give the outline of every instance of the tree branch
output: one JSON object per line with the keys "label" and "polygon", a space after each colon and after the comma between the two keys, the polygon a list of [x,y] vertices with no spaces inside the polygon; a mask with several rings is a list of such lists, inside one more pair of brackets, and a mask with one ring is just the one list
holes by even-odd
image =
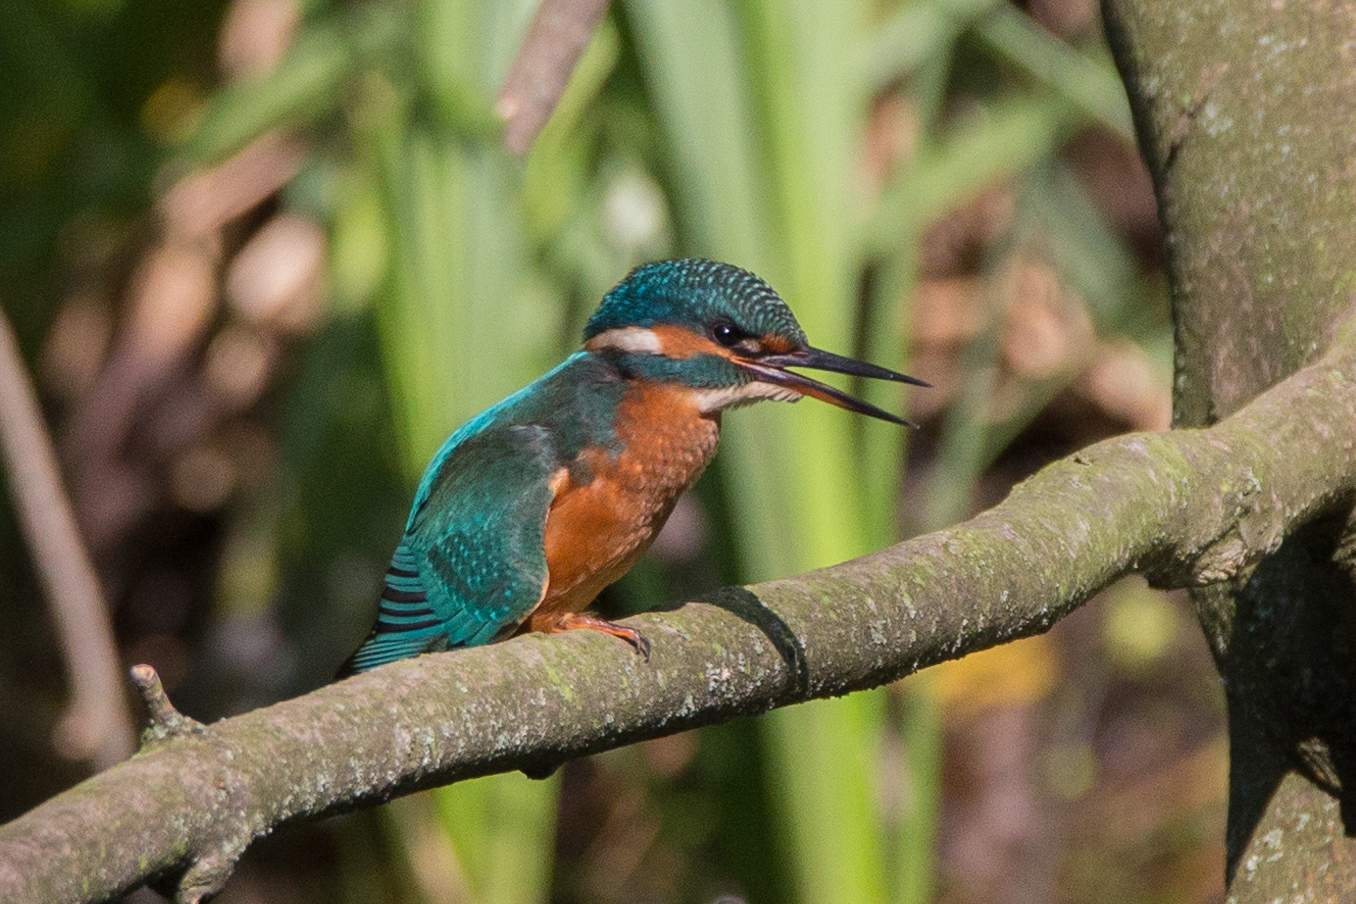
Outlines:
{"label": "tree branch", "polygon": [[[649,663],[593,631],[527,637],[504,644],[402,661],[295,699],[198,729],[190,724],[159,738],[131,760],[64,793],[0,829],[0,898],[10,903],[103,900],[154,876],[178,879],[178,901],[198,901],[220,889],[246,845],[281,825],[333,814],[448,782],[516,768],[540,775],[566,759],[806,700],[877,686],[932,664],[1043,631],[1114,580],[1139,569],[1164,586],[1199,585],[1228,579],[1278,546],[1284,537],[1326,512],[1349,510],[1356,491],[1356,346],[1348,335],[1329,354],[1211,429],[1130,435],[1098,444],[1042,470],[998,506],[968,522],[837,566],[789,579],[718,591],[709,598],[631,620],[654,641]],[[144,673],[139,680],[164,722],[174,720]]]}
{"label": "tree branch", "polygon": [[542,0],[496,100],[495,114],[505,122],[503,140],[508,150],[519,155],[526,154],[552,114],[564,93],[576,65],[586,49],[595,29],[607,10],[609,0]]}
{"label": "tree branch", "polygon": [[0,459],[6,464],[13,499],[51,608],[69,674],[72,702],[63,721],[63,733],[72,751],[91,760],[98,770],[124,759],[132,749],[132,721],[119,676],[119,661],[111,622],[96,572],[83,542],[61,478],[50,436],[47,432],[9,320],[0,309]]}

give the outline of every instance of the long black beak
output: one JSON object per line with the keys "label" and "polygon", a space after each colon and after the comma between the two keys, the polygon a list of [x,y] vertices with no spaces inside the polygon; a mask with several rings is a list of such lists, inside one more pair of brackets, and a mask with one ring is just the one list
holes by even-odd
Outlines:
{"label": "long black beak", "polygon": [[808,347],[790,353],[762,357],[752,360],[740,359],[739,363],[761,381],[785,387],[801,394],[813,397],[845,409],[897,424],[914,427],[919,426],[824,383],[783,369],[787,367],[808,368],[876,379],[888,380],[926,387],[932,385],[923,381],[876,365],[813,348]]}

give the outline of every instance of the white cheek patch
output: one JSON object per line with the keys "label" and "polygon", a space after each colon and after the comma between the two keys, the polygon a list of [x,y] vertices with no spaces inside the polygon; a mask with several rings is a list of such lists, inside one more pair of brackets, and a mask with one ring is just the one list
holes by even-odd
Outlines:
{"label": "white cheek patch", "polygon": [[702,414],[749,404],[763,400],[795,402],[802,397],[801,393],[788,388],[756,381],[741,386],[712,389],[691,390],[691,397]]}
{"label": "white cheek patch", "polygon": [[651,329],[640,327],[624,327],[608,330],[592,338],[585,345],[591,352],[603,349],[611,349],[626,353],[642,353],[661,354],[663,349],[660,337]]}

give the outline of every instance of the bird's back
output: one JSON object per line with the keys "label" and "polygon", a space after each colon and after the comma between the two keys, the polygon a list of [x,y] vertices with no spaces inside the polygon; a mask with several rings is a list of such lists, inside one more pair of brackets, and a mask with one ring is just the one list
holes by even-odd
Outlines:
{"label": "bird's back", "polygon": [[611,447],[616,443],[613,416],[626,392],[626,383],[611,362],[602,356],[579,351],[538,379],[467,421],[444,442],[424,472],[414,498],[406,528],[407,532],[412,528],[433,487],[460,446],[471,437],[514,426],[533,426],[545,428],[552,437],[557,459],[567,461],[577,456],[582,449],[595,446]]}

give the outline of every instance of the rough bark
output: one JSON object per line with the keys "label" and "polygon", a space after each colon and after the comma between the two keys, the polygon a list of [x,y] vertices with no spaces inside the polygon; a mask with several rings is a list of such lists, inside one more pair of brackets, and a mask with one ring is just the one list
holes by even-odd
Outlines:
{"label": "rough bark", "polygon": [[649,662],[612,639],[589,632],[524,637],[508,643],[396,663],[301,697],[204,727],[174,714],[146,671],[137,676],[155,721],[142,752],[0,828],[0,898],[7,902],[98,901],[156,877],[177,887],[178,901],[197,901],[219,889],[247,844],[284,824],[333,814],[438,784],[514,768],[540,774],[564,759],[802,701],[880,685],[932,664],[1044,630],[1118,577],[1137,570],[1168,586],[1228,581],[1295,535],[1351,508],[1356,482],[1356,340],[1345,339],[1327,356],[1211,429],[1131,435],[1100,443],[1041,471],[997,507],[968,522],[835,567],[780,581],[720,591],[708,599],[631,620],[654,644]]}
{"label": "rough bark", "polygon": [[[1356,282],[1356,168],[1351,151],[1356,133],[1356,6],[1346,2],[1172,4],[1150,0],[1103,0],[1109,33],[1130,97],[1143,153],[1154,177],[1166,237],[1177,346],[1175,421],[1183,427],[1214,423],[1325,351],[1350,314]],[[1349,512],[1299,532],[1254,568],[1192,595],[1227,689],[1232,763],[1227,857],[1232,901],[1339,899],[1356,887],[1356,844],[1352,840],[1350,780],[1356,753],[1356,708]]]}

